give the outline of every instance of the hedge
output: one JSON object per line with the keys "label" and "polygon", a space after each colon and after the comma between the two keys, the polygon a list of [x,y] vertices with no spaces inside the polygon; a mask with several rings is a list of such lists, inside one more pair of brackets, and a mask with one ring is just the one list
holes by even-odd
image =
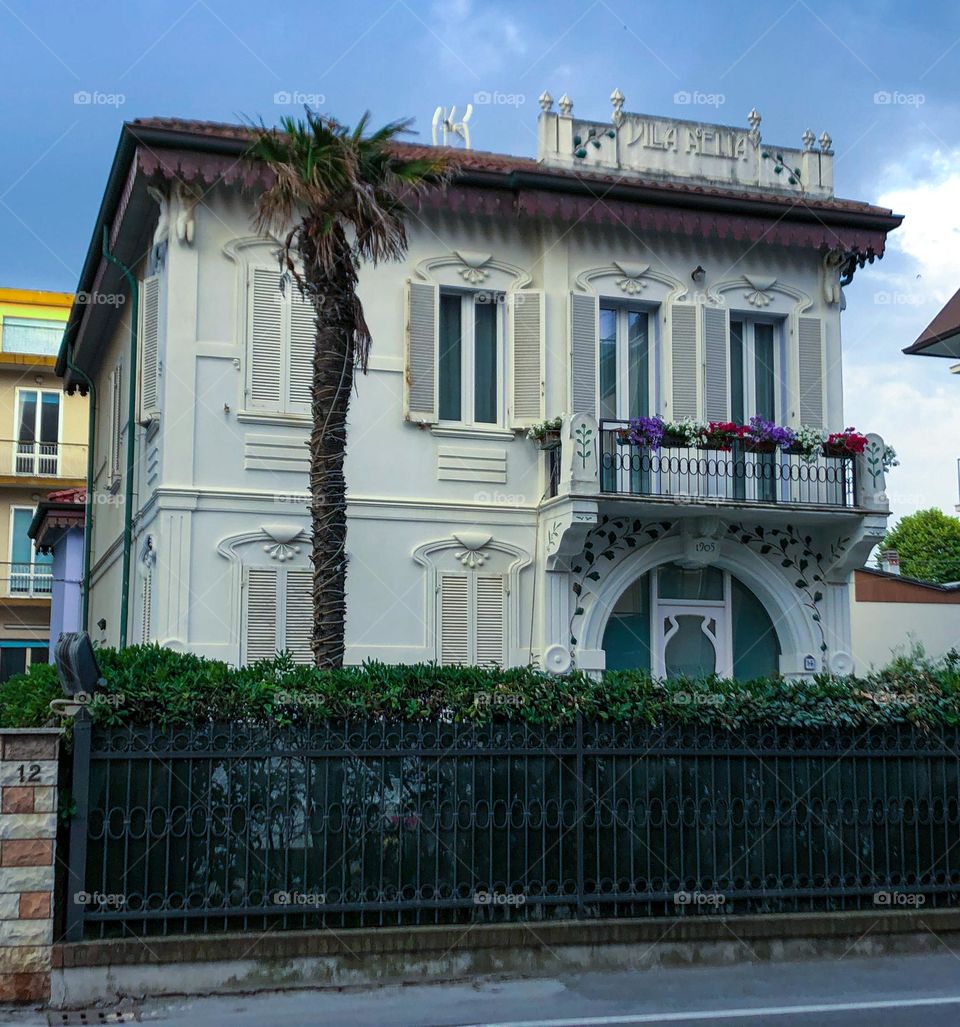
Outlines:
{"label": "hedge", "polygon": [[[97,650],[107,686],[89,705],[92,718],[101,724],[194,724],[209,721],[265,721],[286,724],[327,719],[369,717],[479,721],[510,718],[533,723],[561,723],[576,717],[661,722],[698,722],[737,727],[744,724],[811,726],[907,723],[939,725],[960,723],[960,654],[955,650],[939,661],[927,660],[920,651],[894,660],[888,667],[861,677],[818,675],[806,680],[767,678],[739,682],[715,677],[656,681],[644,672],[610,671],[599,680],[577,673],[555,678],[528,667],[502,670],[426,665],[391,666],[375,663],[328,672],[296,665],[285,655],[242,668],[154,646]],[[37,726],[56,722],[49,712],[50,699],[62,697],[53,667],[36,666],[0,685],[0,727]]]}

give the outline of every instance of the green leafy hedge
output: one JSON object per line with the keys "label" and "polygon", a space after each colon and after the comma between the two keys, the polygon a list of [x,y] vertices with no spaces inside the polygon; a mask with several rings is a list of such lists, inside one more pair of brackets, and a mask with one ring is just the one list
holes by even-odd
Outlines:
{"label": "green leafy hedge", "polygon": [[[599,681],[580,674],[555,678],[525,667],[495,672],[473,668],[441,668],[433,665],[391,666],[375,663],[328,673],[293,664],[286,656],[241,668],[154,646],[97,651],[108,688],[90,703],[91,714],[97,722],[117,724],[157,722],[163,724],[250,719],[286,723],[344,717],[429,718],[477,720],[512,718],[537,723],[561,722],[576,716],[641,720],[653,723],[681,720],[713,723],[735,727],[745,723],[805,726],[897,723],[960,724],[960,652],[933,663],[919,651],[867,676],[842,678],[822,674],[804,682],[777,678],[738,682],[714,678],[657,682],[642,672],[609,672]],[[36,666],[0,685],[0,726],[39,726],[51,722],[48,701],[61,695],[53,667]]]}

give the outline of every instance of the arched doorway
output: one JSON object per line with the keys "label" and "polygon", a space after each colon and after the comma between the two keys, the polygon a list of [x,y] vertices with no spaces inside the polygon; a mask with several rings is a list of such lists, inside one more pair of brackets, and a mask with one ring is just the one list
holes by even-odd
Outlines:
{"label": "arched doorway", "polygon": [[716,567],[686,568],[674,563],[662,565],[636,579],[621,594],[607,622],[603,637],[607,669],[642,669],[660,677],[717,675],[745,679],[778,673],[781,648],[777,633],[769,614],[751,590],[728,571]]}

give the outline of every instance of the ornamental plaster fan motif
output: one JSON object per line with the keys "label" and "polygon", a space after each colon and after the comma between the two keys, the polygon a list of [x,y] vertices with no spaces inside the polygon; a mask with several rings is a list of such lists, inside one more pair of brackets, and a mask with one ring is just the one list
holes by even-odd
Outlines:
{"label": "ornamental plaster fan motif", "polygon": [[454,552],[455,558],[463,565],[471,569],[482,566],[487,561],[487,555],[481,551],[492,539],[492,535],[475,532],[463,532],[461,533],[454,533],[453,538],[463,547]]}
{"label": "ornamental plaster fan motif", "polygon": [[643,280],[643,276],[651,269],[648,264],[641,265],[617,261],[612,262],[622,276],[616,280],[617,286],[627,295],[632,297],[641,293],[646,287],[647,283]]}
{"label": "ornamental plaster fan motif", "polygon": [[478,253],[467,251],[454,251],[454,255],[461,261],[462,266],[458,268],[459,275],[467,282],[472,285],[478,285],[484,282],[489,276],[489,272],[486,267],[492,259],[492,255],[488,253]]}
{"label": "ornamental plaster fan motif", "polygon": [[263,549],[272,560],[282,563],[292,559],[301,552],[301,546],[291,544],[301,534],[301,530],[298,526],[282,525],[266,525],[262,527],[262,532],[272,540],[263,545]]}
{"label": "ornamental plaster fan motif", "polygon": [[773,298],[769,291],[775,286],[777,281],[775,277],[748,275],[744,274],[744,278],[748,286],[744,294],[748,303],[759,309],[765,308],[772,302]]}

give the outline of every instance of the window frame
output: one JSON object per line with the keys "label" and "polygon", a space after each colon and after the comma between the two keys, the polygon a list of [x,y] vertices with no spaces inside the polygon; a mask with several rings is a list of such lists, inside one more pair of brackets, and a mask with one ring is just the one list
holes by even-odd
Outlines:
{"label": "window frame", "polygon": [[[440,286],[438,292],[437,354],[436,358],[437,424],[442,427],[456,426],[481,430],[504,428],[506,420],[506,317],[507,293],[464,289]],[[496,310],[496,421],[476,421],[476,325],[475,310],[480,296],[494,297],[492,304]],[[460,419],[443,418],[440,411],[443,388],[441,354],[443,350],[442,322],[439,311],[445,296],[459,296],[461,301],[460,398]]]}
{"label": "window frame", "polygon": [[[630,336],[629,321],[631,313],[647,317],[647,392],[646,413],[634,416],[651,416],[658,411],[657,392],[657,325],[656,308],[649,305],[626,302],[607,297],[600,297],[598,312],[597,339],[597,408],[599,419],[629,420],[631,416],[629,409],[630,388],[629,375],[630,370],[629,357]],[[604,339],[603,330],[603,319],[605,310],[613,312],[616,318],[615,331],[615,415],[608,419],[601,409],[604,401],[602,365]]]}
{"label": "window frame", "polygon": [[[67,322],[52,318],[25,317],[18,314],[8,314],[0,318],[0,352],[16,355],[41,356],[57,356],[61,345]],[[56,348],[51,352],[44,352],[34,349],[9,349],[7,345],[7,334],[9,322],[29,322],[31,327],[50,327],[59,328],[59,336]]]}
{"label": "window frame", "polygon": [[780,424],[787,408],[787,383],[785,375],[787,364],[785,352],[785,318],[772,316],[759,316],[731,311],[729,318],[728,344],[730,365],[729,398],[731,419],[736,420],[733,413],[734,401],[733,385],[734,381],[732,353],[734,332],[733,326],[736,321],[743,326],[741,341],[743,351],[742,384],[744,403],[743,423],[748,423],[756,410],[756,342],[755,329],[758,324],[771,326],[773,331],[773,389],[774,409],[770,420]]}
{"label": "window frame", "polygon": [[[63,427],[64,407],[62,390],[50,389],[36,386],[16,386],[13,407],[13,430],[11,438],[13,439],[13,473],[25,476],[44,476],[41,461],[53,461],[55,465],[54,477],[59,473],[59,460],[63,445]],[[57,423],[57,437],[54,443],[42,443],[35,438],[33,445],[53,445],[57,448],[54,454],[41,454],[37,449],[30,454],[21,454],[19,448],[21,444],[20,433],[20,399],[22,394],[31,392],[37,394],[37,418],[41,417],[43,394],[50,394],[57,397],[58,414]],[[32,472],[21,472],[17,470],[18,461],[24,456],[30,456],[34,465]],[[35,435],[37,434],[35,423]]]}
{"label": "window frame", "polygon": [[[29,544],[30,561],[14,561],[14,545],[16,540],[15,523],[17,512],[26,512],[31,523],[37,507],[13,503],[8,506],[8,557],[7,566],[9,570],[7,581],[7,595],[12,597],[49,598],[52,592],[52,557],[46,558],[43,563],[38,563],[38,559],[42,554],[38,553],[31,539],[27,536]],[[22,573],[30,580],[27,589],[13,589],[14,566],[28,566],[29,570]],[[37,589],[37,567],[49,568],[49,587],[46,591]]]}

